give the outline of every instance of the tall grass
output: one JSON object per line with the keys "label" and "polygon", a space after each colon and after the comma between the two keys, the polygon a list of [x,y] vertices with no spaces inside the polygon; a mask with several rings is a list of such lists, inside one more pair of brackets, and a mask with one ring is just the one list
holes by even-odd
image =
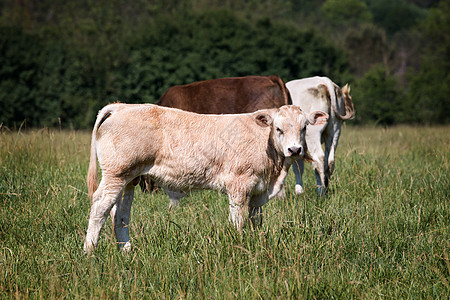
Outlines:
{"label": "tall grass", "polygon": [[85,185],[90,137],[88,132],[43,130],[26,132],[2,133],[0,143],[1,174],[0,189],[0,298],[225,298],[421,298],[448,299],[450,295],[450,230],[449,189],[450,127],[397,127],[388,129],[347,127],[343,131],[337,155],[337,168],[331,183],[332,189],[328,197],[317,199],[311,165],[305,168],[306,193],[299,197],[293,193],[294,175],[289,174],[286,199],[274,199],[264,206],[264,225],[256,231],[246,230],[240,235],[228,222],[227,197],[212,191],[196,192],[182,200],[179,208],[168,213],[168,199],[162,192],[149,195],[136,191],[130,227],[133,249],[127,256],[117,251],[109,220],[102,231],[98,249],[93,257],[86,257],[82,251],[90,206]]}

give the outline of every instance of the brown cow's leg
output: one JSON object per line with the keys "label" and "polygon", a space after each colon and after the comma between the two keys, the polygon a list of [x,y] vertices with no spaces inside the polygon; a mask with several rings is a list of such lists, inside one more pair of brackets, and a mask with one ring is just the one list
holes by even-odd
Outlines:
{"label": "brown cow's leg", "polygon": [[180,199],[187,195],[183,192],[170,190],[165,188],[164,190],[169,197],[170,202],[169,205],[169,210],[171,210],[178,206],[179,204]]}
{"label": "brown cow's leg", "polygon": [[262,193],[264,194],[254,196],[250,199],[249,208],[249,220],[250,218],[252,228],[255,229],[263,224],[262,223],[263,219],[262,206],[269,201],[269,195],[266,193]]}
{"label": "brown cow's leg", "polygon": [[139,184],[141,188],[141,190],[145,193],[149,192],[153,192],[158,191],[158,186],[155,181],[153,181],[149,175],[142,175],[138,178],[140,178]]}

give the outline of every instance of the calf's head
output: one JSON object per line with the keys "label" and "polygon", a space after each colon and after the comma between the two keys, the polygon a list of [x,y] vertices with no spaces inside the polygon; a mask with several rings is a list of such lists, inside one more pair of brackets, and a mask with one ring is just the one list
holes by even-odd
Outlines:
{"label": "calf's head", "polygon": [[305,133],[307,125],[323,125],[328,119],[328,114],[322,111],[315,111],[306,116],[298,106],[292,105],[286,105],[276,109],[259,113],[256,117],[257,122],[262,126],[271,126],[271,137],[278,153],[282,156],[295,159],[305,157],[306,153]]}

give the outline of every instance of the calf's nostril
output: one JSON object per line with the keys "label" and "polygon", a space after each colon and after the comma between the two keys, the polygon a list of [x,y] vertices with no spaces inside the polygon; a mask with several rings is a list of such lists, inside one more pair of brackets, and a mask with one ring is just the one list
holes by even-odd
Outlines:
{"label": "calf's nostril", "polygon": [[302,152],[302,147],[291,147],[289,148],[288,149],[289,153],[292,155],[300,155]]}

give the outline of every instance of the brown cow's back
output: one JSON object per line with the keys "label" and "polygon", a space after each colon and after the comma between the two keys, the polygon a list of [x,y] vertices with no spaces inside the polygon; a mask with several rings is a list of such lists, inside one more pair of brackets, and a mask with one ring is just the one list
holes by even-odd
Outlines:
{"label": "brown cow's back", "polygon": [[225,114],[253,112],[260,109],[273,108],[277,108],[287,104],[292,104],[289,92],[281,78],[278,76],[273,75],[271,76],[257,76],[235,77],[207,80],[184,85],[170,87],[160,99],[158,105],[177,108],[188,111],[204,114]]}

